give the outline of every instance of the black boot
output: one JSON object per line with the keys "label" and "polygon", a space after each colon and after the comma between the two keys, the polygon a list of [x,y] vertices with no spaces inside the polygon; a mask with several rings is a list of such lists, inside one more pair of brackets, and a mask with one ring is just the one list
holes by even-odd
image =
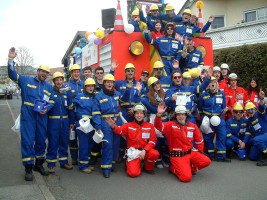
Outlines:
{"label": "black boot", "polygon": [[256,165],[259,166],[267,166],[267,153],[263,153],[262,156],[262,160],[260,160],[259,163],[258,161]]}
{"label": "black boot", "polygon": [[230,159],[233,159],[234,155],[234,153],[232,149],[231,150],[227,150],[226,153],[226,157]]}
{"label": "black boot", "polygon": [[32,165],[28,164],[30,165],[25,165],[25,180],[28,181],[32,181],[33,179],[32,169]]}
{"label": "black boot", "polygon": [[34,166],[34,171],[38,171],[41,175],[46,176],[47,176],[50,174],[46,171],[45,170],[43,166],[43,164],[45,160],[43,159],[41,160],[36,160],[36,162]]}

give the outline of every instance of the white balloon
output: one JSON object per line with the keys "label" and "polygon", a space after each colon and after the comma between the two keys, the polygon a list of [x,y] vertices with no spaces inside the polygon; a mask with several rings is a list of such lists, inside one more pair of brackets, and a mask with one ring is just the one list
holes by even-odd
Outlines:
{"label": "white balloon", "polygon": [[124,31],[128,34],[130,34],[134,32],[134,26],[131,24],[126,24],[124,27]]}
{"label": "white balloon", "polygon": [[94,42],[94,39],[97,38],[95,34],[92,34],[88,36],[87,40],[90,42]]}
{"label": "white balloon", "polygon": [[212,116],[210,120],[211,125],[214,126],[218,126],[220,123],[221,122],[220,117],[216,116]]}

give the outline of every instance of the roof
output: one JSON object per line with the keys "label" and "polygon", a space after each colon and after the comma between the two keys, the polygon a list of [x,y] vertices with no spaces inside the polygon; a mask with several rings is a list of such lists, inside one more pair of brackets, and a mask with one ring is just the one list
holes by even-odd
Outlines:
{"label": "roof", "polygon": [[64,57],[68,57],[72,51],[74,47],[80,39],[85,37],[86,31],[77,31],[77,32],[72,41],[70,45],[64,55],[61,61],[62,65],[64,62]]}
{"label": "roof", "polygon": [[192,4],[196,2],[196,0],[186,0],[186,1],[179,11],[178,14],[178,15],[182,15],[182,13],[185,9],[190,8],[191,8]]}
{"label": "roof", "polygon": [[64,73],[64,67],[59,67],[55,68],[50,68],[50,74],[54,74],[55,72],[59,72]]}

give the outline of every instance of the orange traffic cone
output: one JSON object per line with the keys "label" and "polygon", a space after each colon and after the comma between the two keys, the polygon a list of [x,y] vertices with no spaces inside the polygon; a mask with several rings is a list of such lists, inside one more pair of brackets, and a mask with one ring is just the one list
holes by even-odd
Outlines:
{"label": "orange traffic cone", "polygon": [[114,30],[120,31],[123,30],[124,32],[124,27],[122,15],[121,10],[120,4],[120,0],[118,0],[117,8],[116,13],[114,25]]}
{"label": "orange traffic cone", "polygon": [[[201,28],[203,28],[204,24],[203,26],[203,20],[202,16],[201,9],[199,9],[199,13],[197,26]],[[200,33],[199,37],[200,36],[201,37],[205,37],[205,33]]]}

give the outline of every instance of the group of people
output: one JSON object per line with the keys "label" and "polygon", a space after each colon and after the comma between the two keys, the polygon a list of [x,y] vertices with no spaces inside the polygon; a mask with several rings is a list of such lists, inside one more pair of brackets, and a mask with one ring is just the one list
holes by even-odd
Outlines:
{"label": "group of people", "polygon": [[[37,71],[37,76],[33,78],[17,74],[14,65],[15,49],[11,48],[9,52],[8,71],[9,77],[20,86],[22,102],[21,111],[21,139],[22,161],[25,168],[25,180],[29,181],[33,180],[32,169],[37,171],[46,176],[50,173],[55,173],[55,167],[58,160],[61,168],[68,170],[74,169],[72,165],[78,165],[80,171],[84,173],[90,173],[94,171],[96,162],[101,154],[101,169],[105,178],[109,178],[111,173],[115,168],[117,160],[126,159],[126,172],[131,177],[137,177],[141,172],[141,164],[144,159],[143,171],[154,175],[154,165],[158,168],[169,167],[169,171],[174,174],[183,182],[188,182],[197,171],[208,166],[214,160],[221,162],[230,162],[234,151],[244,150],[251,160],[259,160],[257,166],[267,166],[267,116],[264,101],[265,93],[261,90],[257,79],[252,79],[247,90],[238,86],[238,76],[234,73],[230,73],[230,67],[226,64],[203,70],[203,60],[201,52],[196,49],[191,36],[196,31],[206,31],[194,25],[190,10],[186,9],[182,16],[175,15],[173,6],[168,4],[166,8],[167,14],[159,14],[157,6],[152,4],[148,17],[144,18],[141,11],[132,14],[147,23],[148,28],[143,27],[146,40],[157,47],[163,61],[156,61],[153,68],[154,76],[149,77],[150,73],[145,70],[141,72],[140,81],[136,80],[136,67],[131,62],[124,66],[125,80],[115,80],[114,75],[118,65],[114,59],[111,63],[111,71],[104,76],[104,70],[101,66],[94,69],[94,78],[91,67],[87,67],[83,69],[84,80],[80,80],[82,69],[77,63],[70,67],[71,75],[71,80],[65,84],[63,74],[57,71],[53,75],[53,86],[45,81],[50,71],[49,66],[41,65]],[[42,100],[46,103],[40,111],[35,110],[36,100]],[[159,36],[156,31],[151,37],[147,31],[155,29],[164,36]],[[68,163],[68,148],[71,154],[72,164]],[[46,148],[45,138],[48,138],[47,154],[45,154]],[[48,171],[44,169],[43,164],[46,160]],[[207,26],[214,20],[211,16]],[[216,149],[213,141],[216,134]],[[164,34],[161,30],[165,23]],[[176,20],[175,24],[170,20]]]}

